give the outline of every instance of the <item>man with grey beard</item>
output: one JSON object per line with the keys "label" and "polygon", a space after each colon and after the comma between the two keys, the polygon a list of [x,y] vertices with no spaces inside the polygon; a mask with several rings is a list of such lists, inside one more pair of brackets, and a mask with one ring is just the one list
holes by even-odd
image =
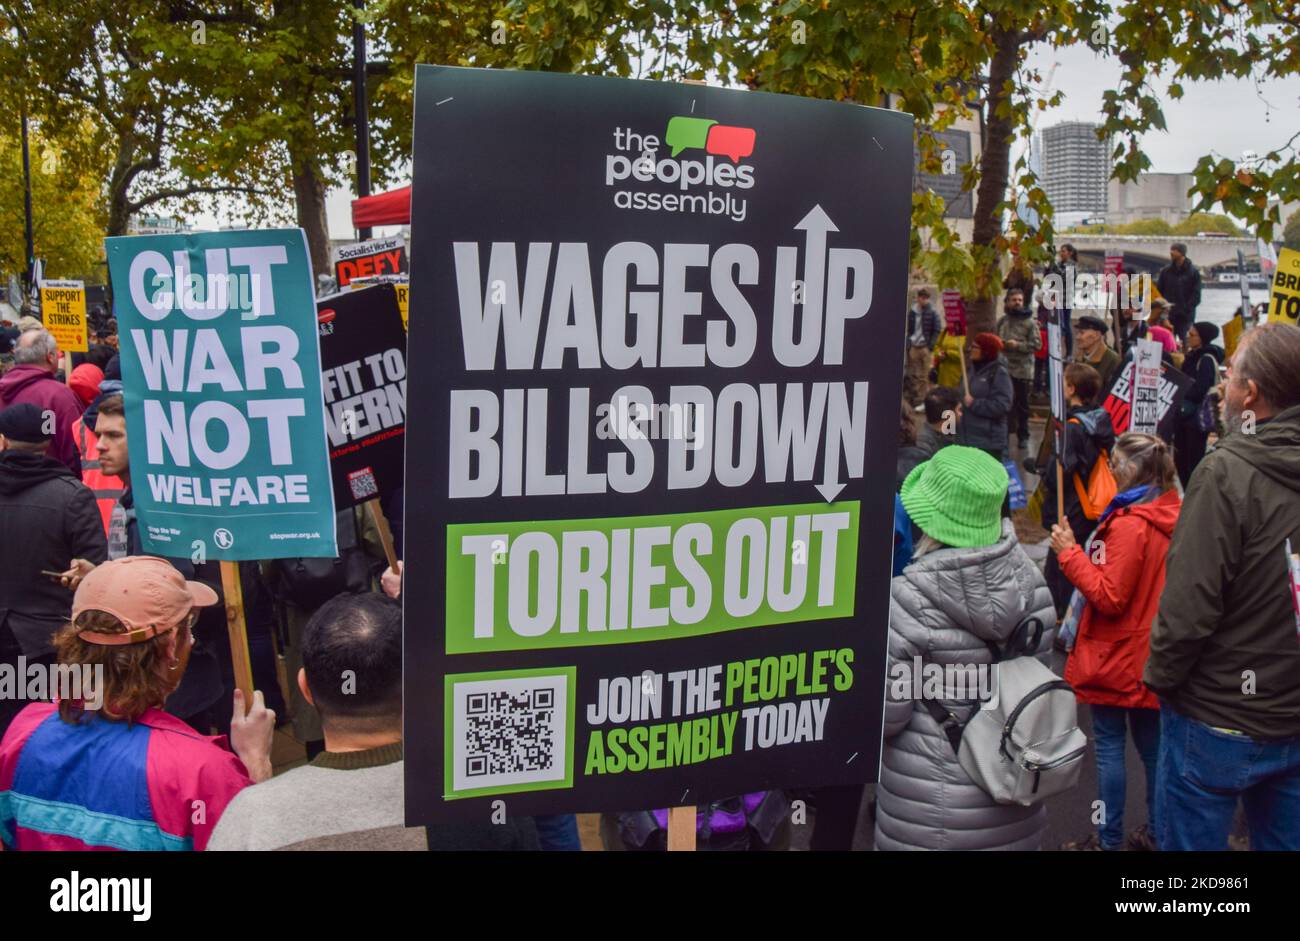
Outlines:
{"label": "man with grey beard", "polygon": [[1245,334],[1230,362],[1222,404],[1227,435],[1193,472],[1167,557],[1166,578],[1143,679],[1161,698],[1161,740],[1156,789],[1156,836],[1160,850],[1224,850],[1239,798],[1245,807],[1252,850],[1300,850],[1300,619],[1296,606],[1300,593],[1300,497],[1300,328],[1283,322],[1270,322]]}

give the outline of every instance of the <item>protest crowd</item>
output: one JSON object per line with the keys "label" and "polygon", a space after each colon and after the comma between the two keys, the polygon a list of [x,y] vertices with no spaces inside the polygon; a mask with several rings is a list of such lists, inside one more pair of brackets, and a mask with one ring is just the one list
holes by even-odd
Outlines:
{"label": "protest crowd", "polygon": [[[1256,850],[1300,849],[1300,656],[1291,545],[1300,511],[1300,327],[1269,321],[1242,334],[1229,358],[1212,323],[1196,321],[1197,273],[1178,244],[1147,305],[1081,313],[1048,302],[1022,265],[1012,271],[995,331],[969,334],[920,288],[908,313],[897,469],[888,664],[972,667],[996,663],[1068,691],[1046,715],[1073,745],[1034,774],[1035,799],[1007,799],[997,775],[980,764],[975,699],[886,694],[879,785],[748,793],[697,808],[699,849],[789,849],[794,801],[814,809],[812,848],[850,848],[861,812],[870,815],[875,849],[1045,849],[1046,797],[1074,787],[1083,760],[1095,762],[1099,819],[1080,819],[1068,849],[1215,850],[1235,841]],[[130,465],[123,376],[116,321],[101,308],[91,312],[89,351],[65,356],[37,316],[4,325],[0,425],[0,662],[99,671],[94,698],[0,698],[0,839],[5,849],[249,850],[254,849],[581,849],[577,817],[532,814],[495,822],[405,827],[403,814],[402,489],[335,514],[339,556],[238,563],[254,693],[239,689],[222,607],[228,587],[212,560],[146,553]],[[1144,340],[1157,342],[1163,368],[1185,376],[1175,413],[1150,432],[1129,430],[1136,411],[1107,401]],[[590,838],[615,851],[665,848],[667,811],[652,808],[603,814]],[[1145,794],[1146,823],[1125,829],[1127,790]],[[296,767],[276,769],[272,743],[279,736],[301,750]],[[1064,330],[1060,362],[1049,351],[1049,324]],[[1078,263],[1068,245],[1048,273]],[[1031,450],[1031,417],[1044,425],[1040,446]],[[1040,407],[1052,383],[1062,410]],[[356,688],[340,692],[335,677],[351,672]],[[1131,740],[1141,767],[1125,759]]]}
{"label": "protest crowd", "polygon": [[[910,378],[903,412],[923,411],[926,432],[950,418],[938,455],[963,453],[943,463],[930,448],[901,463],[896,545],[911,545],[911,563],[895,561],[890,659],[984,660],[1030,615],[1050,624],[1033,652],[1063,660],[1062,676],[1089,717],[1097,786],[1093,831],[1058,848],[1076,850],[1149,850],[1296,849],[1300,686],[1294,530],[1300,509],[1300,328],[1273,321],[1241,334],[1230,358],[1218,343],[1220,327],[1195,318],[1202,287],[1185,245],[1176,242],[1147,302],[1086,312],[1039,304],[1036,318],[1025,310],[1025,282],[1009,276],[997,332],[966,337],[974,367],[968,378],[943,366],[951,356],[940,332]],[[876,845],[921,848],[1042,848],[1042,806],[1000,807],[941,746],[948,721],[919,703],[890,704],[878,797]],[[932,486],[964,495],[953,506],[976,506],[977,461],[989,477],[986,514],[1021,472],[1042,476],[1020,519],[1022,533],[1050,533],[1040,571],[1025,555],[1011,521],[978,537],[954,532],[952,519],[935,526]],[[1162,372],[1177,377],[1180,393],[1151,434],[1128,430],[1136,411],[1118,388],[1142,340],[1157,342]],[[1074,354],[1063,354],[1059,379],[1065,414],[1050,409],[1041,447],[1031,456],[1022,403],[1030,392],[1045,392],[1027,361],[1030,350],[1046,361],[1049,323],[1061,324]],[[1124,811],[1129,785],[1145,796],[1147,822],[1125,830]],[[995,589],[1022,595],[957,606],[943,598],[976,599]],[[929,309],[929,290],[920,290],[908,321]],[[1077,264],[1073,247],[1061,246],[1060,265]],[[931,584],[940,574],[955,581],[936,590]],[[1142,767],[1125,759],[1131,741]],[[1004,464],[1002,475],[977,450]]]}

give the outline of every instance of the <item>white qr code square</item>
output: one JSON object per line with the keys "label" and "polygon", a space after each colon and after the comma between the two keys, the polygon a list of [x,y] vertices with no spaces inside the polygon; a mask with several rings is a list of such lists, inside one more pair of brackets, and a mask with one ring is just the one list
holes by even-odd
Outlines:
{"label": "white qr code square", "polygon": [[348,482],[353,499],[358,501],[367,499],[378,495],[377,483],[372,468],[366,467],[348,474]]}
{"label": "white qr code square", "polygon": [[568,749],[569,674],[561,673],[553,675],[514,676],[510,675],[453,682],[449,706],[452,713],[451,784],[454,793],[501,787],[527,788],[541,784],[566,781],[569,771]]}

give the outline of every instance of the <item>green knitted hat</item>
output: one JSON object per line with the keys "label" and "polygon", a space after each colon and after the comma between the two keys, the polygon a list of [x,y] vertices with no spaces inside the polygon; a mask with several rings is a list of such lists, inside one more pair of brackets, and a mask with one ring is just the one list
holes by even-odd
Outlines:
{"label": "green knitted hat", "polygon": [[1008,487],[1008,476],[1004,467],[990,455],[976,448],[952,445],[941,449],[933,458],[914,468],[903,483],[900,493],[901,501],[912,521],[926,534],[947,545],[962,548],[994,545],[1001,537],[1001,510]]}

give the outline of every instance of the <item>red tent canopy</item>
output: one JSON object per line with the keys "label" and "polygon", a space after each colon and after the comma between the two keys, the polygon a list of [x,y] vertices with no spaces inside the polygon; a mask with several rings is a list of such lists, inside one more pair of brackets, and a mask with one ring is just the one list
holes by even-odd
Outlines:
{"label": "red tent canopy", "polygon": [[411,186],[407,186],[390,191],[352,200],[352,220],[354,228],[361,228],[388,225],[404,225],[410,223]]}

